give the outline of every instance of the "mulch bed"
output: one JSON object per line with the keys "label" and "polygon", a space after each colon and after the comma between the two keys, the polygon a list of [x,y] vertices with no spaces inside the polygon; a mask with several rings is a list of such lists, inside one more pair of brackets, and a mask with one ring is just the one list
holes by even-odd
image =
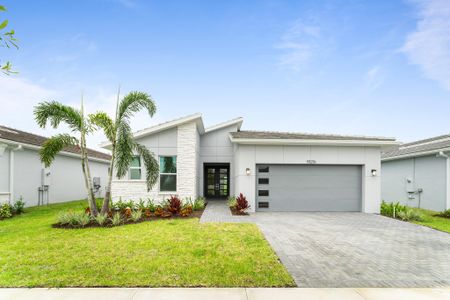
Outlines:
{"label": "mulch bed", "polygon": [[97,227],[105,228],[109,228],[121,226],[125,225],[136,224],[149,221],[161,220],[176,219],[184,219],[201,218],[202,215],[205,209],[202,210],[194,211],[188,216],[173,215],[165,217],[158,217],[153,214],[149,217],[148,217],[143,214],[142,218],[139,221],[135,222],[130,218],[127,219],[119,225],[112,225],[110,220],[106,221],[104,225],[99,225],[95,220],[91,220],[89,224],[85,226],[75,226],[68,224],[64,224],[64,225],[57,223],[50,225],[54,228],[69,229],[93,228],[99,228]]}
{"label": "mulch bed", "polygon": [[237,210],[233,207],[230,207],[230,212],[231,210],[232,215],[243,216],[249,215],[250,214],[246,212],[242,212]]}

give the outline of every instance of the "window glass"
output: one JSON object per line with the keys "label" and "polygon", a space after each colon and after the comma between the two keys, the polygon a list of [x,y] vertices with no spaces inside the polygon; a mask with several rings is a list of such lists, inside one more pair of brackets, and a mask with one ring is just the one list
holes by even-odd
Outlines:
{"label": "window glass", "polygon": [[258,190],[258,196],[269,196],[269,190]]}
{"label": "window glass", "polygon": [[269,184],[269,178],[259,178],[258,181],[259,184]]}
{"label": "window glass", "polygon": [[260,173],[268,173],[269,171],[269,167],[267,166],[262,166],[258,167],[259,174]]}
{"label": "window glass", "polygon": [[129,179],[134,180],[140,180],[142,175],[141,166],[140,156],[134,156],[130,164],[129,175]]}
{"label": "window glass", "polygon": [[177,175],[176,156],[160,156],[159,160],[160,164],[160,191],[167,192],[175,192],[176,190]]}

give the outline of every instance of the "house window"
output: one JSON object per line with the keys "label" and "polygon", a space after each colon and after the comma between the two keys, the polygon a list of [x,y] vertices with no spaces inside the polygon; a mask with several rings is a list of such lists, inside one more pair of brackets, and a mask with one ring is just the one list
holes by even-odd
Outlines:
{"label": "house window", "polygon": [[269,196],[269,190],[258,190],[258,196]]}
{"label": "house window", "polygon": [[268,173],[269,171],[269,166],[259,166],[258,169],[259,173]]}
{"label": "house window", "polygon": [[269,178],[259,178],[258,181],[259,184],[269,184]]}
{"label": "house window", "polygon": [[139,156],[135,156],[132,160],[130,166],[129,174],[129,178],[132,180],[140,180],[141,178],[141,161]]}
{"label": "house window", "polygon": [[177,176],[176,156],[160,156],[159,160],[160,166],[160,191],[165,192],[175,192],[177,184],[176,185]]}

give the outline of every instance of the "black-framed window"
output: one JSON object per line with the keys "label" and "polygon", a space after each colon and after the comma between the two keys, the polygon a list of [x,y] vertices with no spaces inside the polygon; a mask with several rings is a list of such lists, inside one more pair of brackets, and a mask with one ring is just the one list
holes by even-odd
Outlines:
{"label": "black-framed window", "polygon": [[269,178],[258,178],[258,184],[269,184]]}
{"label": "black-framed window", "polygon": [[129,179],[132,180],[140,180],[142,176],[142,172],[141,161],[139,156],[134,156],[130,164],[129,173]]}
{"label": "black-framed window", "polygon": [[258,172],[261,173],[268,173],[269,171],[269,166],[259,166],[258,168]]}
{"label": "black-framed window", "polygon": [[167,192],[176,192],[177,182],[177,161],[176,156],[160,156],[159,160],[160,172],[160,191]]}
{"label": "black-framed window", "polygon": [[258,190],[258,196],[269,196],[269,190]]}

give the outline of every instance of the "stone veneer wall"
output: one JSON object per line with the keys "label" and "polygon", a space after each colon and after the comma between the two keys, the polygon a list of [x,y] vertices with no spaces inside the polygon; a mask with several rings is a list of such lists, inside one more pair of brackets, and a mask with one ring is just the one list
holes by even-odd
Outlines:
{"label": "stone veneer wall", "polygon": [[177,160],[177,192],[180,198],[190,197],[194,199],[197,195],[197,167],[198,159],[197,150],[199,141],[197,131],[197,127],[195,122],[190,122],[192,123],[183,124],[178,127],[178,137]]}

